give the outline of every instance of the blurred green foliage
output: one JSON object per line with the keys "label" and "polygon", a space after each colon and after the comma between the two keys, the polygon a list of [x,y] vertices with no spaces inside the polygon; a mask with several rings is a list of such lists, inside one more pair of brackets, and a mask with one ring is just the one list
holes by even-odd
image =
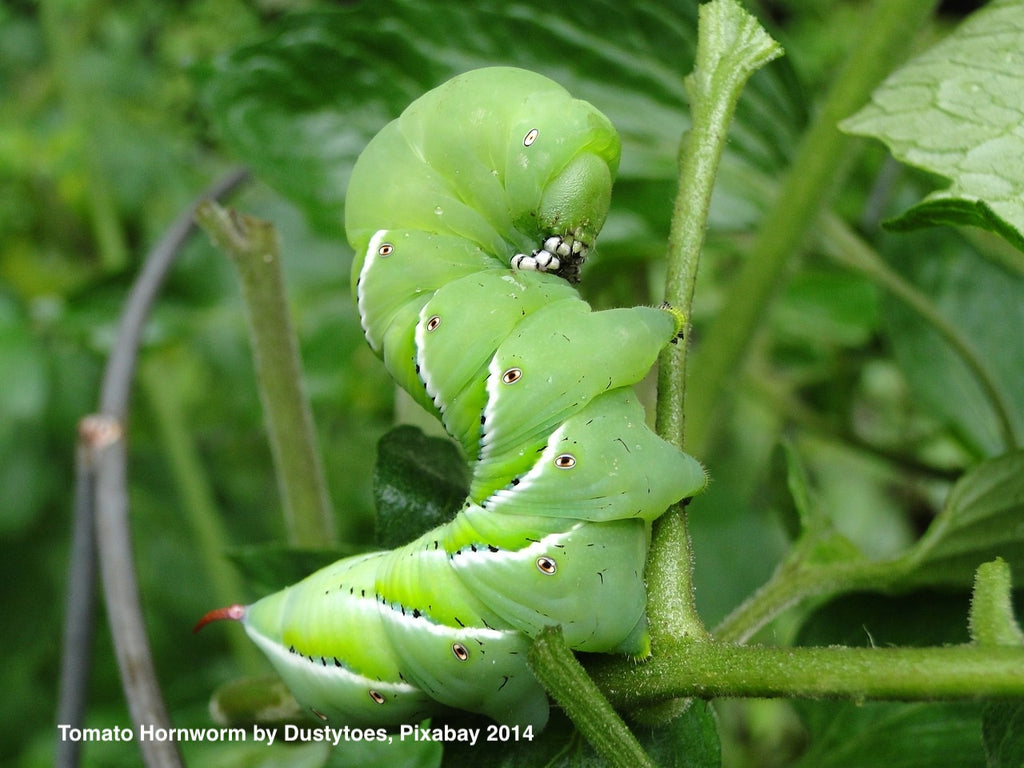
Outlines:
{"label": "blurred green foliage", "polygon": [[[374,444],[392,422],[393,384],[365,346],[350,297],[341,210],[350,165],[369,137],[414,97],[458,71],[486,64],[514,64],[547,73],[606,112],[623,134],[624,157],[611,217],[585,277],[584,295],[598,307],[658,301],[679,136],[687,124],[685,86],[695,33],[693,2],[483,3],[452,5],[404,0],[335,4],[305,0],[183,0],[177,3],[17,0],[0,5],[0,576],[4,597],[5,696],[0,706],[0,761],[25,767],[51,764],[76,423],[95,408],[100,376],[127,291],[147,250],[196,193],[242,158],[258,177],[232,203],[275,224],[282,240],[288,286],[341,541],[353,548],[372,546]],[[691,508],[699,607],[712,626],[769,576],[790,543],[793,515],[776,448],[784,433],[808,468],[818,507],[868,556],[889,556],[908,546],[942,506],[953,474],[1002,450],[986,400],[933,330],[865,278],[835,266],[813,246],[796,255],[747,360],[732,378],[736,404],[705,457],[714,484]],[[251,548],[281,540],[281,524],[241,309],[231,267],[199,236],[186,246],[147,328],[142,366],[176,390],[175,409],[228,533],[223,550],[247,571],[259,566]],[[698,377],[701,331],[711,323],[801,131],[849,46],[866,4],[849,0],[764,0],[748,3],[789,55],[753,79],[738,113],[716,193],[694,314]],[[209,693],[239,671],[221,631],[190,636],[195,619],[214,606],[207,568],[195,551],[152,400],[159,393],[139,380],[130,425],[132,519],[143,597],[157,664],[175,726],[207,725]],[[1014,394],[1015,419],[1024,422],[1020,392],[1024,279],[989,253],[1004,247],[984,233],[943,230],[893,236],[877,226],[933,189],[933,180],[891,164],[880,145],[864,144],[834,208],[973,340]],[[782,765],[805,749],[802,765],[879,764],[907,744],[923,755],[914,765],[942,765],[950,754],[981,764],[980,708],[801,704],[722,708],[723,755],[727,765]],[[963,603],[967,588],[955,596],[913,593],[894,602],[858,597],[814,615],[799,640],[839,643],[874,635],[881,642],[946,642],[961,611],[931,610]],[[198,765],[323,764],[325,750],[184,745],[185,758]],[[106,627],[97,632],[89,725],[128,724]],[[135,746],[88,744],[88,765],[136,765]],[[802,616],[778,622],[767,639],[791,640]],[[922,32],[921,46],[944,32],[960,8]],[[863,737],[880,723],[888,728],[884,740]]]}

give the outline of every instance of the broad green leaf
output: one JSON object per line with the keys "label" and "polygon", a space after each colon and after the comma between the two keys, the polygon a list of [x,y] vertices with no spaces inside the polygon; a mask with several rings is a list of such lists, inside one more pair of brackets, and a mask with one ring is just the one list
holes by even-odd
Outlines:
{"label": "broad green leaf", "polygon": [[797,645],[813,647],[841,645],[855,647],[921,647],[963,644],[970,641],[967,625],[968,593],[921,589],[908,594],[888,595],[877,592],[858,592],[841,595],[816,608],[801,624],[796,641]]}
{"label": "broad green leaf", "polygon": [[893,223],[902,229],[937,224],[975,225],[996,232],[1024,251],[1024,135],[1020,130],[1024,114],[1024,7],[1019,0],[994,0],[966,20],[955,32],[891,76],[873,95],[871,103],[842,124],[845,131],[880,138],[898,159],[949,178],[949,188],[932,194]]}
{"label": "broad green leaf", "polygon": [[989,768],[1018,768],[1024,764],[1024,702],[999,702],[989,702],[983,710],[982,733],[984,746]]}
{"label": "broad green leaf", "polygon": [[939,765],[961,768],[982,768],[986,763],[980,741],[981,719],[979,705],[955,703],[916,703],[912,704],[876,703],[871,704],[814,702],[799,705],[808,723],[809,747],[800,760],[794,764],[795,768],[862,768],[866,766],[884,766],[888,768],[932,768]]}
{"label": "broad green leaf", "polygon": [[380,547],[389,548],[404,544],[417,535],[451,519],[464,501],[468,490],[468,469],[465,461],[452,441],[445,438],[428,437],[415,427],[399,426],[380,439],[374,478],[374,493],[377,510],[377,540]]}
{"label": "broad green leaf", "polygon": [[343,199],[351,166],[371,135],[396,114],[394,106],[425,90],[437,69],[403,41],[399,33],[379,28],[370,33],[368,18],[360,20],[358,8],[350,11],[283,18],[270,40],[240,49],[214,63],[211,70],[201,73],[209,113],[223,141],[261,178],[300,206],[318,229],[332,235],[341,235]]}
{"label": "broad green leaf", "polygon": [[1024,571],[1024,450],[1018,450],[984,462],[961,478],[950,492],[944,508],[911,554],[912,569],[907,578],[908,583],[961,586],[969,586],[973,581],[975,569],[982,563],[1001,557],[1019,581]]}
{"label": "broad green leaf", "polygon": [[294,697],[281,679],[276,674],[263,676],[239,678],[223,684],[212,695],[210,704],[211,718],[220,725],[233,727],[247,726],[253,723],[268,724],[275,728],[287,723],[308,723],[308,715]]}
{"label": "broad green leaf", "polygon": [[685,768],[718,768],[722,762],[717,719],[714,711],[708,702],[695,700],[680,716],[660,728],[648,729],[636,725],[635,730],[641,743],[659,766]]}
{"label": "broad green leaf", "polygon": [[[938,229],[913,233],[899,238],[902,250],[889,256],[893,264],[914,286],[929,297],[936,310],[957,327],[981,360],[994,387],[998,389],[1007,408],[1010,425],[1017,436],[1024,436],[1024,387],[1020,387],[1020,374],[1024,366],[1024,275],[1015,274],[994,262],[978,258],[978,252],[965,246],[959,238],[942,237]],[[889,298],[883,303],[887,334],[902,372],[910,384],[917,402],[940,419],[967,450],[979,457],[1001,454],[1008,446],[990,397],[963,360],[930,324],[902,303]]]}
{"label": "broad green leaf", "polygon": [[879,309],[879,293],[865,278],[849,274],[810,269],[806,269],[791,277],[772,316],[781,337],[806,349],[856,347],[864,345],[877,328]]}
{"label": "broad green leaf", "polygon": [[[598,0],[585,4],[554,4],[541,0],[497,1],[462,4],[423,3],[404,0],[354,4],[334,12],[285,16],[273,38],[237,50],[200,72],[208,112],[223,141],[265,181],[301,206],[323,232],[341,234],[343,200],[351,165],[370,138],[413,99],[457,73],[480,66],[513,65],[545,73],[607,113],[624,139],[620,179],[675,180],[679,138],[688,125],[685,79],[692,65],[696,33],[696,1],[686,0],[669,6],[649,0],[629,4]],[[722,225],[743,226],[758,210],[767,178],[784,163],[804,112],[791,84],[773,73],[759,73],[743,96],[725,160],[713,215]],[[662,212],[667,221],[670,196]]]}
{"label": "broad green leaf", "polygon": [[[572,766],[576,768],[596,768],[604,763],[593,751],[577,731],[570,720],[558,710],[553,710],[547,726],[539,733],[531,732],[514,741],[508,740],[501,742],[487,741],[484,736],[474,747],[467,744],[452,743],[445,746],[442,764],[442,768],[455,768],[468,765],[486,765],[490,768],[524,768],[528,766]],[[471,721],[471,726],[486,729],[488,721],[482,718]]]}
{"label": "broad green leaf", "polygon": [[[857,561],[863,559],[864,555],[853,542],[836,529],[830,513],[826,511],[818,494],[811,484],[807,466],[792,442],[785,440],[773,463],[780,473],[784,472],[789,499],[774,499],[772,505],[788,525],[792,537],[797,541],[797,545],[790,553],[791,562],[796,562],[800,567]],[[785,465],[782,469],[783,458]]]}
{"label": "broad green leaf", "polygon": [[437,768],[441,763],[443,745],[435,742],[416,741],[410,738],[403,740],[394,735],[391,741],[361,741],[351,740],[331,749],[324,768],[364,768],[368,766],[381,766],[385,765],[389,768]]}

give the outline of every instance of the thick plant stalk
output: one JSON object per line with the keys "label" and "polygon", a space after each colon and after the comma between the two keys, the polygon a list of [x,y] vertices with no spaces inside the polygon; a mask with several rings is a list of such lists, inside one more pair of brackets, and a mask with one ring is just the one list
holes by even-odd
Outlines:
{"label": "thick plant stalk", "polygon": [[965,645],[927,648],[775,647],[733,645],[715,642],[703,643],[677,642],[645,664],[631,667],[599,662],[589,666],[592,677],[616,707],[631,707],[678,697],[799,697],[905,701],[970,699],[1024,695],[1024,648]]}
{"label": "thick plant stalk", "polygon": [[559,704],[592,746],[615,768],[654,768],[654,764],[629,729],[596,687],[565,642],[560,629],[556,627],[548,627],[535,638],[529,657],[531,668],[551,695]]}
{"label": "thick plant stalk", "polygon": [[[720,0],[700,7],[695,69],[687,79],[692,115],[691,127],[681,145],[679,186],[669,239],[665,300],[689,316],[716,172],[724,149],[728,128],[744,85],[755,71],[782,54],[782,49],[734,0]],[[699,639],[707,636],[696,610],[692,587],[692,557],[683,509],[676,507],[656,522],[647,575],[651,594],[649,602],[654,648],[662,637]],[[684,402],[686,390],[687,337],[661,354],[659,361],[657,433],[681,449],[684,445]]]}
{"label": "thick plant stalk", "polygon": [[325,547],[334,541],[333,518],[310,409],[301,387],[301,367],[295,336],[288,312],[276,233],[269,223],[224,209],[209,201],[197,208],[197,219],[217,245],[228,255],[238,270],[248,317],[255,364],[290,544],[313,548]]}
{"label": "thick plant stalk", "polygon": [[[783,53],[781,49],[734,0],[716,0],[700,8],[696,68],[687,81],[691,97],[692,125],[681,146],[680,180],[669,243],[666,301],[689,316],[715,176],[725,142],[728,127],[744,84],[757,69]],[[652,644],[655,654],[663,653],[673,638],[686,642],[709,639],[697,612],[692,589],[692,564],[690,542],[682,508],[672,509],[656,522],[647,573]],[[586,694],[588,682],[576,681],[571,664],[560,662],[551,638],[539,637],[531,659],[535,672],[592,744],[604,753],[617,751],[604,745],[617,737],[619,719],[609,707],[607,718],[599,707],[607,707],[598,693]],[[681,449],[684,443],[683,416],[687,347],[685,338],[660,356],[657,433]],[[648,713],[650,719],[674,715],[679,710],[671,708]],[[628,750],[632,737],[627,729],[617,752]],[[583,697],[597,710],[587,713],[579,711]],[[565,690],[579,690],[579,694],[564,694]]]}

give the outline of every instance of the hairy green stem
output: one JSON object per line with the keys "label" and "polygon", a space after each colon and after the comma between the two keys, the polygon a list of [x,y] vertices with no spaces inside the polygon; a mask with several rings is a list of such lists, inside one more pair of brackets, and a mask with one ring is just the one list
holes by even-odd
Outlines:
{"label": "hairy green stem", "polygon": [[1013,595],[1013,587],[1010,567],[1001,557],[979,566],[976,573],[969,615],[969,627],[972,640],[979,645],[988,646],[1009,646],[1024,647],[1024,634],[1016,620],[1012,603]]}
{"label": "hairy green stem", "polygon": [[[692,112],[691,127],[680,146],[680,179],[669,238],[666,301],[689,318],[714,181],[730,123],[742,89],[752,73],[782,53],[781,49],[734,0],[715,0],[700,8],[695,70],[687,80]],[[549,692],[560,703],[583,734],[613,765],[650,765],[638,743],[578,665],[559,633],[547,632],[538,637],[531,651],[531,667]],[[649,612],[653,649],[659,654],[680,637],[688,641],[709,639],[696,609],[692,585],[692,554],[683,507],[677,506],[660,518],[655,527],[646,576],[649,590]],[[681,342],[668,348],[659,359],[658,434],[681,449],[684,444],[684,412],[688,327],[684,327]]]}
{"label": "hairy green stem", "polygon": [[863,105],[872,90],[910,50],[909,43],[937,5],[937,0],[876,0],[872,12],[865,17],[860,37],[802,141],[792,167],[780,187],[773,206],[764,219],[751,250],[699,352],[700,375],[691,384],[688,435],[690,449],[703,456],[709,444],[711,427],[719,416],[723,398],[728,397],[728,381],[742,361],[790,257],[795,253],[843,174],[841,169],[854,139],[839,132],[837,123]]}
{"label": "hairy green stem", "polygon": [[831,214],[822,217],[821,240],[825,252],[835,261],[864,275],[914,311],[941,335],[968,368],[984,392],[992,408],[1006,448],[1011,448],[1021,444],[1022,440],[1016,434],[1012,405],[984,359],[961,330],[941,314],[929,297],[909,283],[893,270],[839,218]]}
{"label": "hairy green stem", "polygon": [[[695,69],[687,79],[691,108],[691,127],[681,142],[679,186],[669,234],[665,300],[689,317],[716,173],[726,141],[728,127],[745,83],[755,71],[783,53],[781,49],[734,0],[719,0],[700,7]],[[647,573],[651,597],[649,604],[654,647],[662,636],[700,638],[706,634],[696,609],[692,588],[692,553],[683,510],[676,506],[656,523]],[[684,328],[684,339],[664,351],[659,361],[657,428],[659,435],[681,448],[684,444],[684,421],[688,328]]]}
{"label": "hairy green stem", "polygon": [[[749,15],[731,0],[720,0],[700,7],[695,69],[686,80],[690,98],[691,126],[681,141],[679,181],[668,242],[665,301],[683,312],[687,319],[690,314],[715,178],[727,137],[727,131],[743,88],[754,72],[782,54],[782,50]],[[684,443],[684,407],[688,334],[680,344],[668,348],[659,360],[659,395],[657,426],[660,435],[681,448]]]}
{"label": "hairy green stem", "polygon": [[590,667],[591,676],[615,706],[628,707],[678,697],[780,697],[851,698],[855,700],[910,700],[973,699],[979,697],[1024,696],[1024,647],[983,647],[968,645],[927,648],[770,647],[723,644],[677,642],[665,653],[636,668],[599,661]]}
{"label": "hairy green stem", "polygon": [[675,505],[656,522],[653,532],[649,559],[645,572],[648,594],[648,609],[653,653],[661,653],[662,638],[684,638],[692,640],[707,640],[708,633],[697,611],[692,578],[692,546],[688,531],[685,511],[679,505]]}
{"label": "hairy green stem", "polygon": [[529,653],[529,663],[534,673],[593,747],[603,756],[610,766],[621,768],[656,768],[654,764],[625,724],[596,687],[567,645],[559,627],[548,627],[536,637]]}
{"label": "hairy green stem", "polygon": [[333,519],[311,414],[301,384],[301,367],[297,345],[288,312],[276,233],[270,223],[229,211],[209,201],[197,207],[196,218],[213,240],[231,259],[239,273],[249,324],[256,370],[290,543],[296,546],[325,547],[334,540]]}

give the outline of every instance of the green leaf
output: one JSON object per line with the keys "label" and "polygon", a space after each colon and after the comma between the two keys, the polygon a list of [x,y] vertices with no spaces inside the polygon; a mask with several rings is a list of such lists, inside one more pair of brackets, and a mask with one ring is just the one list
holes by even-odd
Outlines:
{"label": "green leaf", "polygon": [[654,729],[635,728],[638,739],[655,763],[666,768],[677,766],[681,768],[717,768],[722,764],[717,718],[709,702],[694,700],[682,715],[662,727]]}
{"label": "green leaf", "polygon": [[[1001,206],[979,198],[986,194],[990,200],[997,192],[997,188],[1002,186],[994,183],[984,186],[980,183],[972,184],[968,172],[964,171],[959,178],[962,186],[954,186],[944,191],[931,194],[921,203],[909,209],[899,216],[882,222],[887,228],[897,231],[905,231],[936,225],[972,226],[991,231],[1001,236],[1024,252],[1024,240],[1020,230],[1014,228],[1017,223],[1012,217],[1018,213],[1014,208],[1017,201],[1008,201]],[[1020,261],[1004,262],[1021,272]],[[978,199],[969,198],[972,193],[978,195]],[[962,197],[946,197],[958,194]]]}
{"label": "green leaf", "polygon": [[[565,715],[554,709],[547,725],[540,733],[530,733],[517,740],[488,741],[484,734],[475,746],[462,743],[450,743],[445,746],[442,767],[449,768],[471,765],[486,765],[490,768],[524,768],[528,766],[547,766],[551,768],[562,766],[572,766],[576,768],[596,768],[605,764],[603,760],[599,759]],[[488,720],[473,720],[472,726],[484,729],[480,733],[485,734]]]}
{"label": "green leaf", "polygon": [[427,437],[420,429],[409,426],[400,426],[385,435],[379,442],[377,463],[374,474],[374,494],[378,513],[377,524],[377,541],[381,547],[390,548],[404,544],[417,535],[451,519],[466,498],[469,482],[467,465],[453,442],[445,438]]}
{"label": "green leaf", "polygon": [[389,768],[437,768],[441,763],[443,745],[435,742],[425,742],[409,739],[401,740],[396,735],[391,742],[383,741],[347,741],[342,748],[332,748],[323,768],[362,768],[385,765]]}
{"label": "green leaf", "polygon": [[889,768],[932,768],[937,765],[956,766],[960,768],[983,768],[985,760],[979,741],[980,721],[979,705],[973,704],[865,704],[820,702],[801,705],[807,719],[811,744],[794,768],[862,768],[866,766],[885,766]]}
{"label": "green leaf", "polygon": [[255,173],[301,207],[319,231],[336,236],[343,233],[341,212],[351,165],[370,137],[397,113],[395,107],[426,89],[438,70],[396,31],[379,28],[370,33],[364,5],[341,12],[285,17],[276,28],[276,35],[267,41],[242,48],[214,62],[208,70],[198,72],[207,109],[222,139]]}
{"label": "green leaf", "polygon": [[212,695],[210,703],[211,716],[216,723],[229,727],[247,726],[253,723],[281,725],[288,723],[308,723],[308,713],[298,703],[282,680],[276,675],[239,678],[220,685]]}
{"label": "green leaf", "polygon": [[[1024,435],[1024,387],[1019,386],[1024,361],[1024,275],[1015,274],[991,261],[977,258],[981,252],[966,247],[958,238],[944,238],[934,229],[904,237],[901,254],[891,256],[895,267],[928,298],[949,324],[954,323],[986,367],[992,386],[999,390],[1011,429],[1016,436]],[[999,454],[1010,447],[989,395],[957,351],[924,319],[903,303],[889,298],[884,303],[887,333],[902,371],[913,388],[915,399],[947,425],[968,451],[980,458]]]}
{"label": "green leaf", "polygon": [[[549,768],[602,768],[607,765],[594,751],[559,710],[555,709],[546,728],[531,738],[517,741],[484,742],[487,721],[474,722],[474,727],[483,727],[481,741],[474,746],[453,743],[445,746],[443,766],[487,765],[491,768],[525,768],[529,766],[545,766]],[[717,725],[713,709],[707,702],[695,701],[684,713],[664,726],[653,728],[642,726],[632,727],[637,739],[657,765],[663,768],[718,768],[721,764]]]}
{"label": "green leaf", "polygon": [[966,593],[922,589],[909,594],[889,595],[872,592],[859,592],[841,595],[816,608],[802,623],[796,641],[797,645],[815,647],[840,645],[854,647],[921,647],[965,644],[970,640],[965,619],[969,604]]}
{"label": "green leaf", "polygon": [[961,586],[969,586],[973,581],[975,569],[982,563],[1001,557],[1018,576],[1024,572],[1024,450],[1017,450],[982,463],[960,479],[950,493],[945,506],[911,554],[909,560],[914,565],[905,580],[909,583]]}
{"label": "green leaf", "polygon": [[898,159],[941,175],[953,182],[948,189],[934,193],[894,222],[896,227],[909,228],[939,224],[973,225],[994,231],[1024,251],[1024,138],[1019,129],[1024,116],[1024,57],[1020,56],[1024,39],[1024,18],[1019,0],[994,0],[966,20],[952,35],[896,72],[873,95],[871,103],[841,125],[845,131],[881,138]]}
{"label": "green leaf", "polygon": [[786,466],[786,484],[800,522],[801,531],[816,531],[828,522],[823,517],[822,510],[814,497],[811,489],[806,467],[792,442],[787,440],[782,443]]}
{"label": "green leaf", "polygon": [[[605,0],[579,4],[554,4],[540,0],[525,0],[512,4],[497,0],[460,4],[380,0],[334,11],[292,15],[280,20],[275,37],[234,51],[195,73],[202,88],[206,109],[222,141],[263,180],[299,205],[321,232],[341,235],[344,196],[352,164],[370,138],[416,97],[459,72],[482,66],[513,65],[545,73],[605,112],[622,135],[624,149],[619,179],[676,180],[678,139],[689,123],[684,77],[693,63],[697,2],[686,0],[671,7],[649,0],[626,4]],[[732,228],[748,223],[762,205],[763,191],[774,172],[784,164],[804,114],[795,86],[777,73],[760,73],[752,82],[740,104],[713,211],[716,220]],[[635,247],[635,232],[620,234]],[[665,51],[673,52],[667,65]]]}
{"label": "green leaf", "polygon": [[1018,768],[1024,764],[1024,702],[989,702],[983,710],[982,737],[989,768]]}

